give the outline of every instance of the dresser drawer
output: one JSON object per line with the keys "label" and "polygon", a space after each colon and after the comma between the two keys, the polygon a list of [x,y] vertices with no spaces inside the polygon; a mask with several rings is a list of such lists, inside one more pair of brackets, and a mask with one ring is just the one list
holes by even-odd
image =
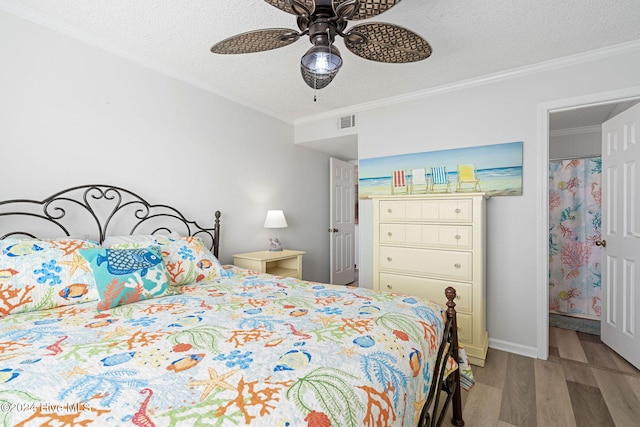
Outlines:
{"label": "dresser drawer", "polygon": [[425,274],[431,277],[437,276],[445,279],[464,280],[462,281],[472,280],[472,252],[451,251],[385,246],[380,246],[378,261],[380,270],[394,271],[417,274]]}
{"label": "dresser drawer", "polygon": [[473,203],[471,199],[454,199],[450,200],[381,200],[379,204],[379,216],[381,221],[392,220],[427,221],[454,222],[471,222],[473,217]]}
{"label": "dresser drawer", "polygon": [[470,313],[472,310],[472,287],[471,283],[449,282],[421,277],[409,276],[385,273],[379,273],[379,290],[416,296],[426,298],[443,305],[447,302],[444,292],[447,287],[451,286],[455,288],[457,295],[455,301],[457,311]]}
{"label": "dresser drawer", "polygon": [[472,249],[472,227],[470,226],[405,224],[389,223],[381,223],[379,233],[380,244],[409,244],[424,245],[448,248],[468,249]]}

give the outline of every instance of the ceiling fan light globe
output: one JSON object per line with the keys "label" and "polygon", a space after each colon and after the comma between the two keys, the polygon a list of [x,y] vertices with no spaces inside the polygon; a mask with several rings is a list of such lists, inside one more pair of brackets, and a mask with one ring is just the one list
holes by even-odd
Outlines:
{"label": "ceiling fan light globe", "polygon": [[342,65],[342,60],[339,50],[333,46],[314,46],[309,49],[301,59],[301,67],[314,74],[327,74],[336,73]]}

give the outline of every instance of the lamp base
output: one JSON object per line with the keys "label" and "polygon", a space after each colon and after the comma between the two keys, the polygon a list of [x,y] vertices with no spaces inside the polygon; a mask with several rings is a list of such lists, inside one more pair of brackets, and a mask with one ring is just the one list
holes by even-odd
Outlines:
{"label": "lamp base", "polygon": [[283,251],[282,243],[276,238],[272,238],[274,239],[269,239],[269,247],[268,251],[272,251],[276,252],[279,251]]}

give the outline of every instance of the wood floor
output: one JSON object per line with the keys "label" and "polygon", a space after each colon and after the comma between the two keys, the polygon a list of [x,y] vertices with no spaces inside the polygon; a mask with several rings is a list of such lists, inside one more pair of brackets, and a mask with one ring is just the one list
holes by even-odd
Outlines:
{"label": "wood floor", "polygon": [[476,382],[470,392],[463,392],[463,416],[466,426],[533,427],[562,427],[566,426],[587,427],[635,427],[640,426],[640,372],[602,343],[598,336],[551,327],[550,332],[550,356],[547,361],[539,360],[497,350],[489,349],[485,367],[472,366]]}

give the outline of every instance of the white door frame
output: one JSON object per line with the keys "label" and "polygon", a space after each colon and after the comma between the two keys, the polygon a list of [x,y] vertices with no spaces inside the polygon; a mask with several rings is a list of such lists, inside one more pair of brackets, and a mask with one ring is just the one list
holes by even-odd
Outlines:
{"label": "white door frame", "polygon": [[617,90],[592,94],[571,98],[556,100],[539,104],[538,109],[538,156],[535,163],[539,169],[539,178],[537,191],[538,197],[538,237],[536,246],[537,250],[537,275],[538,293],[537,306],[538,310],[537,335],[538,359],[547,360],[549,353],[548,276],[548,180],[549,140],[549,113],[579,109],[591,106],[621,102],[640,98],[640,86],[633,86],[628,88]]}

